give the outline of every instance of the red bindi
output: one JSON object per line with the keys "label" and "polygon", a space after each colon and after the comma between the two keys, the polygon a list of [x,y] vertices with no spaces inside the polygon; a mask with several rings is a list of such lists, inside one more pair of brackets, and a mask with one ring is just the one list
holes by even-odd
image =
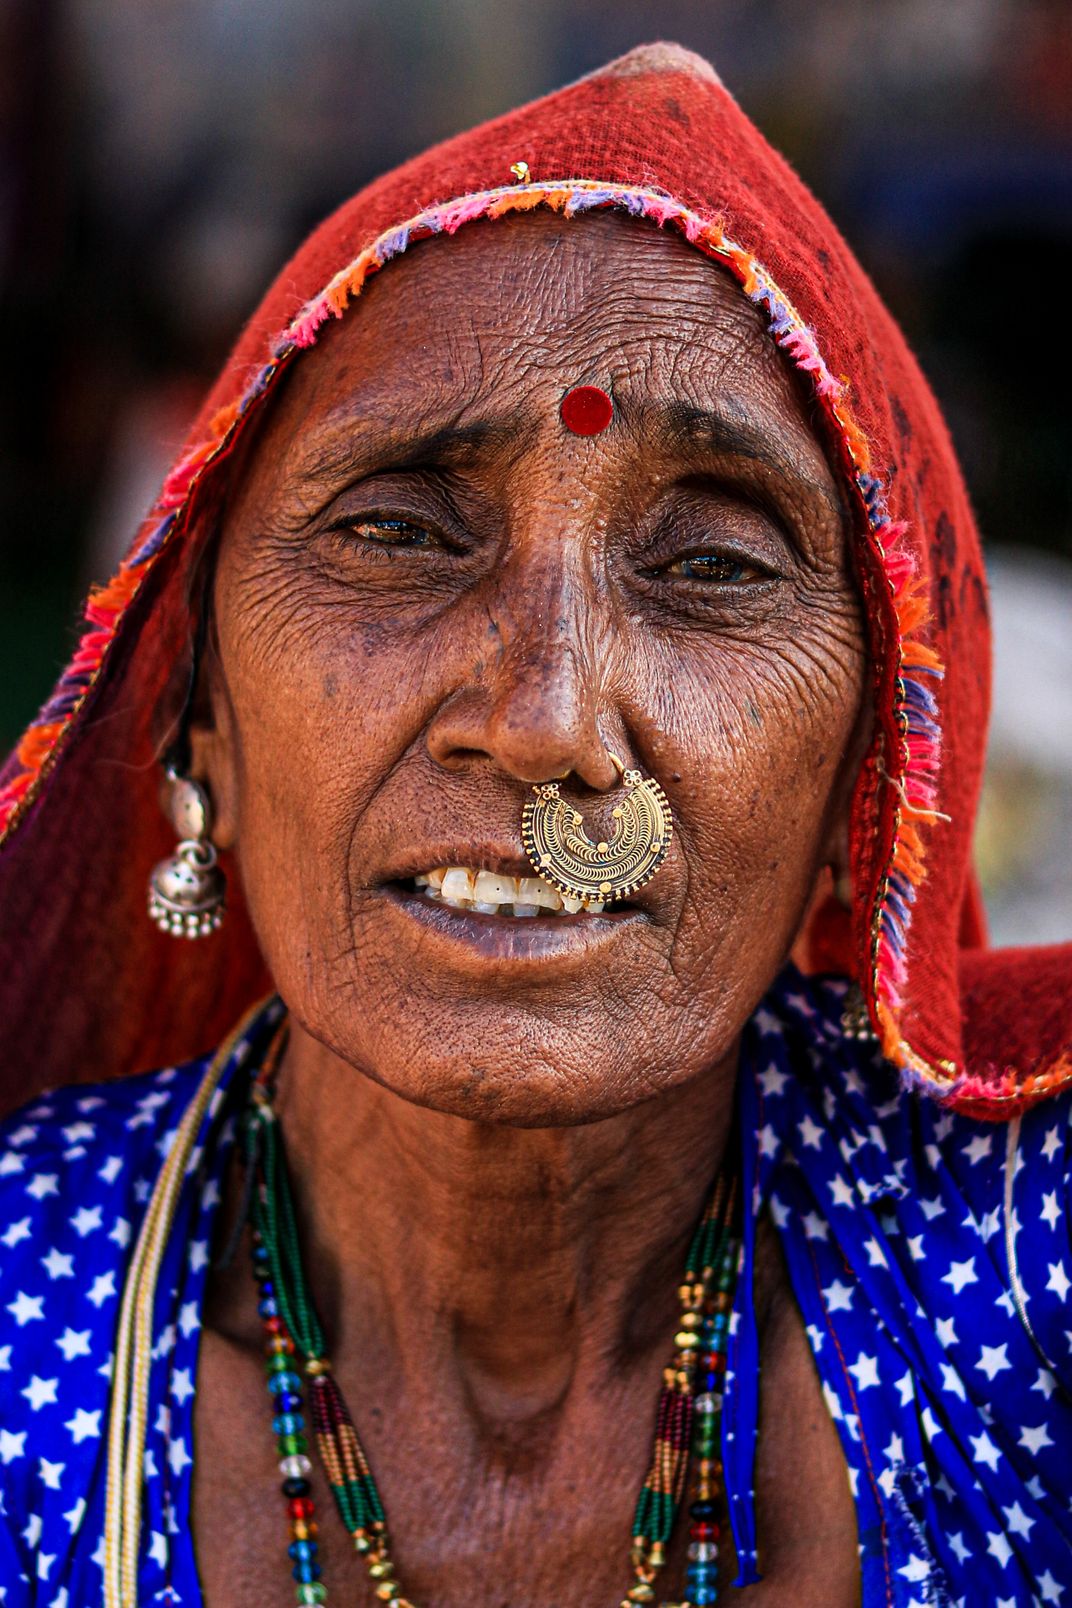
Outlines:
{"label": "red bindi", "polygon": [[576,435],[589,436],[601,433],[610,424],[613,414],[613,402],[608,393],[596,386],[580,386],[572,389],[565,395],[560,406],[560,416],[566,428]]}

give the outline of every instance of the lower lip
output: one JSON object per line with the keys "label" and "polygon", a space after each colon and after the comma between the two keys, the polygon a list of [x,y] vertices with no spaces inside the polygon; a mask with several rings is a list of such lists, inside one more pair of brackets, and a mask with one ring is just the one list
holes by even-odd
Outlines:
{"label": "lower lip", "polygon": [[616,941],[626,931],[646,919],[642,911],[630,906],[597,914],[556,915],[529,917],[510,917],[469,910],[430,899],[402,885],[393,884],[379,889],[393,909],[452,946],[488,960],[525,963],[586,957]]}

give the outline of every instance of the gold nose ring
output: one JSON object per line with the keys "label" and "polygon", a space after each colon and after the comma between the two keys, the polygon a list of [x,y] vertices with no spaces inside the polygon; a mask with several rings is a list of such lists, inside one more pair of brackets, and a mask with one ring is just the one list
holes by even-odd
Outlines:
{"label": "gold nose ring", "polygon": [[624,785],[625,799],[613,808],[614,831],[610,840],[593,841],[586,832],[582,813],[561,797],[557,779],[534,785],[532,798],[523,805],[522,842],[534,873],[569,898],[607,902],[626,898],[649,881],[663,865],[672,839],[673,825],[669,803],[660,784],[637,769],[627,768],[616,754],[606,750]]}

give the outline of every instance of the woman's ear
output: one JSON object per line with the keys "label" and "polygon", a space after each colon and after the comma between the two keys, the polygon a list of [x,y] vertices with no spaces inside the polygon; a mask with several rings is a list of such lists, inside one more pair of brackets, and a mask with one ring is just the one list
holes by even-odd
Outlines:
{"label": "woman's ear", "polygon": [[238,836],[238,793],[237,728],[223,665],[219,654],[214,622],[210,620],[198,666],[188,716],[189,776],[206,787],[212,806],[211,839],[218,849],[234,849]]}

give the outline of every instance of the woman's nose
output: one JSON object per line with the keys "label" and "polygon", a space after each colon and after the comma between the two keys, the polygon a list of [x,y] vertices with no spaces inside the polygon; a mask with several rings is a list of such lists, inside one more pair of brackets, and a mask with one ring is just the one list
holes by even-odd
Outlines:
{"label": "woman's nose", "polygon": [[605,791],[617,782],[617,772],[609,756],[599,721],[605,690],[595,647],[578,618],[560,611],[540,610],[539,619],[556,619],[554,631],[523,629],[511,632],[499,626],[501,654],[474,685],[460,688],[434,719],[428,733],[429,752],[438,763],[454,769],[474,759],[488,759],[510,776],[529,784],[572,775],[590,787]]}

